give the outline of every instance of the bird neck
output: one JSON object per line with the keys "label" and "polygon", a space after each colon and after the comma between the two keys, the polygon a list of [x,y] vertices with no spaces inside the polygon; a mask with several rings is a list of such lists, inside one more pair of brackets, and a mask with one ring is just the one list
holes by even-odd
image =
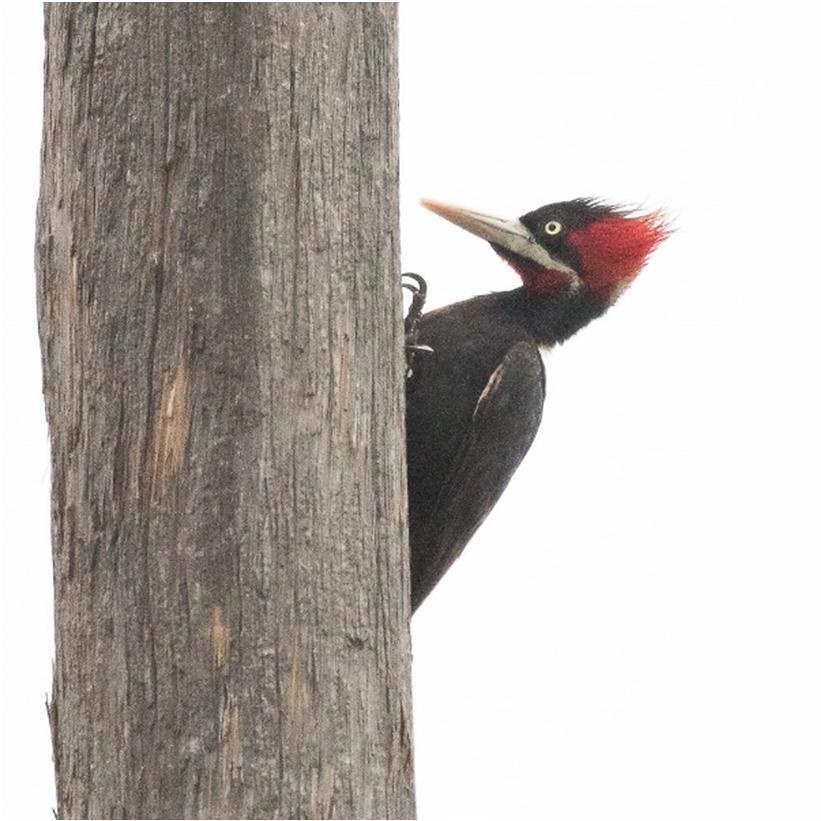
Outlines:
{"label": "bird neck", "polygon": [[529,294],[523,287],[509,293],[518,304],[529,325],[533,336],[540,345],[551,346],[564,341],[590,322],[604,313],[608,306],[598,298],[584,290],[547,297]]}

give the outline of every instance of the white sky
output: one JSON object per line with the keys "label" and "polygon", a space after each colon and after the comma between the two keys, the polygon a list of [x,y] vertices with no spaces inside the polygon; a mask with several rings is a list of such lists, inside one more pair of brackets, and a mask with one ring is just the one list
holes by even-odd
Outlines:
{"label": "white sky", "polygon": [[[819,70],[817,5],[562,3],[404,4],[401,13],[403,267],[427,276],[433,305],[518,284],[515,275],[481,242],[416,206],[422,195],[513,217],[551,201],[582,195],[668,208],[678,230],[612,312],[547,357],[547,411],[536,443],[495,511],[414,620],[414,702],[420,818],[683,819],[785,819],[821,817],[821,595],[819,326]],[[41,403],[32,260],[42,86],[40,9],[5,6],[3,22],[3,480],[2,811],[9,817],[48,818],[53,804],[45,695],[50,688],[51,636],[47,441]]]}

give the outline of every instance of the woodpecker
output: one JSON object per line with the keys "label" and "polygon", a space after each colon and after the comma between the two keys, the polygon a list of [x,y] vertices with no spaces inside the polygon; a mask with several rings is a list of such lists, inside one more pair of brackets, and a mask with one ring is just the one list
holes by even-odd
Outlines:
{"label": "woodpecker", "polygon": [[478,296],[423,314],[424,280],[414,275],[414,299],[406,323],[409,354],[406,410],[412,610],[416,610],[458,556],[497,501],[533,441],[542,417],[546,377],[539,349],[551,349],[606,312],[641,270],[651,253],[669,233],[661,213],[643,214],[594,199],[584,198],[546,205],[512,221],[423,199],[425,208],[484,240],[517,272],[523,282],[520,288]]}

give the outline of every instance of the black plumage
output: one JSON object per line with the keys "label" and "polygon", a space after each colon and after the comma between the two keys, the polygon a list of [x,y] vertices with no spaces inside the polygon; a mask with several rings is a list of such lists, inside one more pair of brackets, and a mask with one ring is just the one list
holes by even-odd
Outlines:
{"label": "black plumage", "polygon": [[497,501],[533,441],[541,419],[545,392],[545,376],[539,347],[559,343],[603,311],[605,307],[585,293],[553,300],[535,299],[522,288],[513,291],[484,295],[422,315],[418,328],[418,343],[430,346],[434,352],[416,357],[407,387],[407,434],[412,606],[417,608],[457,557]]}

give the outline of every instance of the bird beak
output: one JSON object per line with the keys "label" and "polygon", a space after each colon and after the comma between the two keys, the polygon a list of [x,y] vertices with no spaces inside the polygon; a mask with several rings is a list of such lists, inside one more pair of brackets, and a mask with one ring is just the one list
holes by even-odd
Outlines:
{"label": "bird beak", "polygon": [[422,199],[421,204],[427,209],[462,228],[494,245],[499,246],[519,256],[532,260],[547,269],[567,274],[575,278],[577,274],[573,269],[551,256],[547,250],[537,243],[529,229],[519,219],[509,220],[429,200]]}

